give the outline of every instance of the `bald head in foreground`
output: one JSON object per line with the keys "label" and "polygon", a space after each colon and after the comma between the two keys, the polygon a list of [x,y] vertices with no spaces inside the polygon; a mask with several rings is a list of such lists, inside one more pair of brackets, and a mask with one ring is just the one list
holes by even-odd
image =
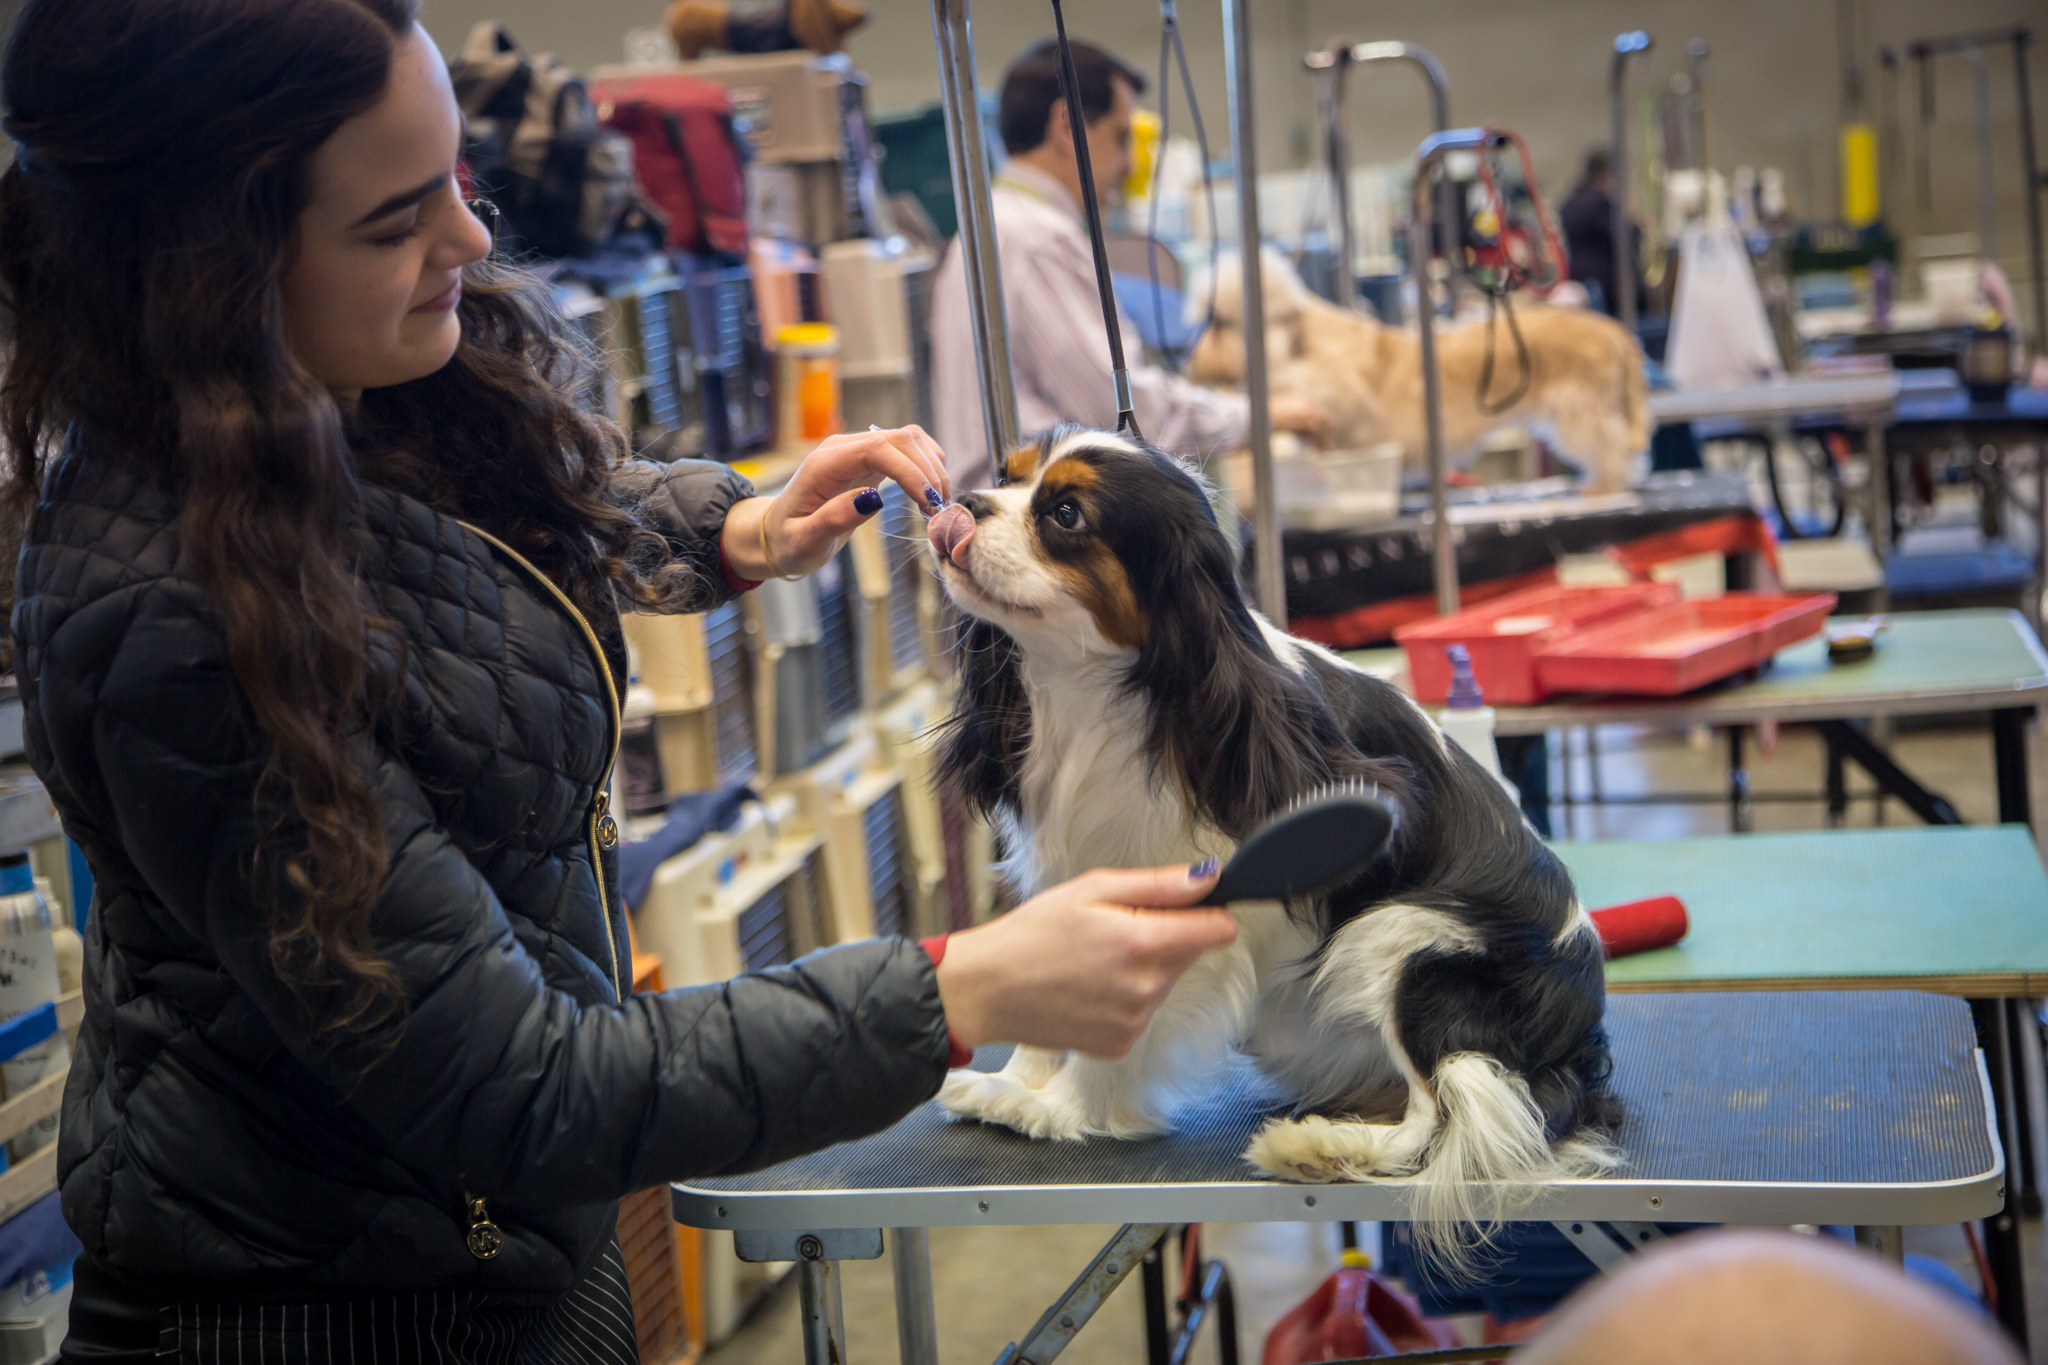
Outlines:
{"label": "bald head in foreground", "polygon": [[1691,1234],[1639,1255],[1617,1272],[1597,1279],[1572,1299],[1517,1359],[1524,1365],[1836,1365],[2019,1365],[2021,1358],[1990,1320],[1875,1257],[1830,1238],[1761,1230]]}

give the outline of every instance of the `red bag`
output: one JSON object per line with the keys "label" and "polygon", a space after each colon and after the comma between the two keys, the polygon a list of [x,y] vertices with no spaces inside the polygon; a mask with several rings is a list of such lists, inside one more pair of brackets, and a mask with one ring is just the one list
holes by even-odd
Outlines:
{"label": "red bag", "polygon": [[666,246],[669,250],[743,257],[748,249],[744,172],[745,146],[734,125],[730,96],[722,85],[686,75],[660,74],[597,82],[593,90],[602,123],[633,141],[635,173],[644,194],[667,219]]}
{"label": "red bag", "polygon": [[1414,1301],[1391,1281],[1371,1270],[1361,1253],[1346,1252],[1343,1268],[1326,1278],[1310,1297],[1283,1315],[1266,1336],[1261,1365],[1295,1365],[1447,1348],[1459,1344],[1447,1325],[1425,1318]]}

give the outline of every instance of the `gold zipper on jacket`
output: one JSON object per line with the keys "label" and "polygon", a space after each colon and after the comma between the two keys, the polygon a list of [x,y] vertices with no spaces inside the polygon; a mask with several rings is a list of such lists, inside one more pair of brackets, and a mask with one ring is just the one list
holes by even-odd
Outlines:
{"label": "gold zipper on jacket", "polygon": [[615,848],[620,840],[616,820],[608,813],[609,787],[619,754],[623,724],[618,689],[599,640],[592,626],[570,598],[542,571],[506,542],[469,522],[457,519],[459,525],[491,544],[531,575],[560,605],[581,628],[604,682],[610,709],[610,754],[588,817],[588,840],[611,957],[611,973],[617,999],[623,1003],[625,992],[621,975],[618,946],[611,926],[609,901],[604,890],[601,851]]}
{"label": "gold zipper on jacket", "polygon": [[468,1222],[465,1239],[468,1249],[474,1258],[484,1260],[494,1259],[501,1251],[503,1239],[501,1230],[491,1219],[484,1199],[465,1192],[463,1196]]}

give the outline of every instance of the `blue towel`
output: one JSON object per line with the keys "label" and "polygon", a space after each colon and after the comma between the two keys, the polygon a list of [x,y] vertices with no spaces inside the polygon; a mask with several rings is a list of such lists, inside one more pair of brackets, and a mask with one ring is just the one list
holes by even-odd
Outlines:
{"label": "blue towel", "polygon": [[1184,355],[1190,352],[1204,330],[1201,318],[1191,322],[1184,319],[1185,302],[1182,292],[1162,282],[1159,288],[1158,302],[1155,307],[1151,279],[1146,275],[1117,272],[1111,276],[1118,305],[1147,347],[1171,355]]}
{"label": "blue towel", "polygon": [[82,1245],[64,1221],[58,1191],[52,1191],[0,1226],[0,1285],[10,1284],[27,1274],[68,1263],[83,1252]]}
{"label": "blue towel", "polygon": [[619,856],[619,877],[622,897],[629,908],[637,909],[647,895],[659,865],[695,845],[709,832],[728,830],[736,823],[743,803],[760,799],[743,780],[711,791],[678,796],[670,803],[667,820],[662,829],[648,839],[621,844]]}

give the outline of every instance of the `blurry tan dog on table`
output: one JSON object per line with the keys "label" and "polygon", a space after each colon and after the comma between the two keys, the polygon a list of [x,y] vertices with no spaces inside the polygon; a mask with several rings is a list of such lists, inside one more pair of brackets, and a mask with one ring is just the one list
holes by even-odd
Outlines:
{"label": "blurry tan dog on table", "polygon": [[[1527,345],[1531,375],[1525,392],[1505,410],[1488,413],[1478,403],[1488,323],[1464,325],[1437,332],[1446,456],[1454,462],[1495,428],[1517,422],[1551,435],[1561,452],[1586,465],[1588,494],[1613,493],[1627,488],[1635,457],[1647,447],[1650,433],[1641,347],[1617,321],[1589,310],[1550,306],[1517,297],[1513,312]],[[1427,448],[1419,338],[1411,331],[1387,327],[1368,315],[1343,310],[1310,292],[1285,262],[1269,251],[1261,257],[1272,395],[1314,399],[1331,414],[1333,447],[1350,450],[1395,441],[1410,469],[1426,467]],[[1214,319],[1195,349],[1188,372],[1198,382],[1223,385],[1242,382],[1244,367],[1240,268],[1233,258],[1219,263]],[[1514,391],[1522,375],[1515,342],[1504,317],[1496,319],[1490,395],[1495,400]]]}

